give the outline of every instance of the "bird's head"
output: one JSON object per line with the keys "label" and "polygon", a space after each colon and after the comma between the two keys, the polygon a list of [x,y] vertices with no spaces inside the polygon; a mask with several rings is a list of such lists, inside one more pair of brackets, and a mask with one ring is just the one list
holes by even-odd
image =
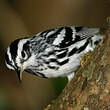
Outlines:
{"label": "bird's head", "polygon": [[31,56],[31,54],[29,44],[29,38],[24,38],[26,39],[18,39],[12,42],[7,49],[6,53],[5,54],[5,61],[6,65],[8,68],[17,72],[19,80],[20,82],[22,79],[22,72],[26,69],[29,64],[29,63],[28,61]]}

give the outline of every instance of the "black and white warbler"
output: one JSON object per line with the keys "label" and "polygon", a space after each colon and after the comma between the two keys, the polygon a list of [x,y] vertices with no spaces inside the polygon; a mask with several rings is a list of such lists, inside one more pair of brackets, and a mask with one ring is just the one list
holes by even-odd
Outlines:
{"label": "black and white warbler", "polygon": [[25,71],[38,76],[46,78],[59,77],[63,77],[67,76],[68,80],[70,80],[72,79],[74,75],[74,71],[80,66],[80,58],[89,51],[93,51],[96,46],[99,42],[104,36],[105,35],[99,34],[100,30],[99,28],[78,27],[70,26],[68,27],[65,27],[57,28],[41,32],[31,37],[24,38],[18,39],[12,42],[7,49],[5,56],[5,61],[8,68],[16,71],[18,75],[19,80],[21,81],[22,79],[22,72]]}

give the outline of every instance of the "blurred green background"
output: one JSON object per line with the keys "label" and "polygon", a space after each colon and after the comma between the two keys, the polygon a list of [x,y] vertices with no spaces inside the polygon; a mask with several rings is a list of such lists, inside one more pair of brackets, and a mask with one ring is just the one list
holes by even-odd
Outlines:
{"label": "blurred green background", "polygon": [[44,79],[25,73],[23,75],[23,80],[22,84],[19,84],[16,73],[7,69],[4,62],[4,54],[8,45],[14,40],[18,38],[26,36],[30,36],[44,30],[61,26],[69,25],[73,25],[82,26],[80,25],[95,27],[105,27],[107,23],[106,22],[106,18],[110,16],[110,0],[1,0],[0,3],[0,63],[0,110],[41,110],[54,99],[55,99],[62,90],[64,87],[67,81],[65,78],[49,79]]}

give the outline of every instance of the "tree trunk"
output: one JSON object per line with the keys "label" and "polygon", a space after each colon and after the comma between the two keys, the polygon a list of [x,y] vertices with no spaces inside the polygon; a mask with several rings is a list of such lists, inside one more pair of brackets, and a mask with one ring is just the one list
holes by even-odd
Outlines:
{"label": "tree trunk", "polygon": [[[95,52],[90,52],[82,58],[82,62],[81,66],[77,72],[74,74],[76,74],[72,81],[69,83],[67,85],[59,97],[45,108],[45,110],[110,110],[110,29],[108,29],[108,30],[105,37],[104,38],[97,47],[94,51]],[[85,59],[86,57],[86,61]]]}

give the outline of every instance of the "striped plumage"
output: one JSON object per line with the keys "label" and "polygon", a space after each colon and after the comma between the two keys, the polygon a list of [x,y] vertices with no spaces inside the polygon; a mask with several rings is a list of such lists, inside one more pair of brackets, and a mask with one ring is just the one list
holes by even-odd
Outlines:
{"label": "striped plumage", "polygon": [[13,70],[17,71],[19,79],[21,80],[23,71],[27,71],[28,72],[36,75],[42,77],[48,77],[46,78],[53,77],[62,77],[67,76],[70,81],[72,79],[74,75],[74,70],[75,72],[79,65],[80,67],[80,58],[89,51],[93,51],[93,50],[101,39],[105,36],[100,34],[99,35],[100,29],[98,28],[78,27],[71,26],[69,27],[65,27],[57,28],[38,33],[34,36],[31,37],[18,39],[12,42],[10,46],[9,46],[5,55],[6,63],[7,67]]}

